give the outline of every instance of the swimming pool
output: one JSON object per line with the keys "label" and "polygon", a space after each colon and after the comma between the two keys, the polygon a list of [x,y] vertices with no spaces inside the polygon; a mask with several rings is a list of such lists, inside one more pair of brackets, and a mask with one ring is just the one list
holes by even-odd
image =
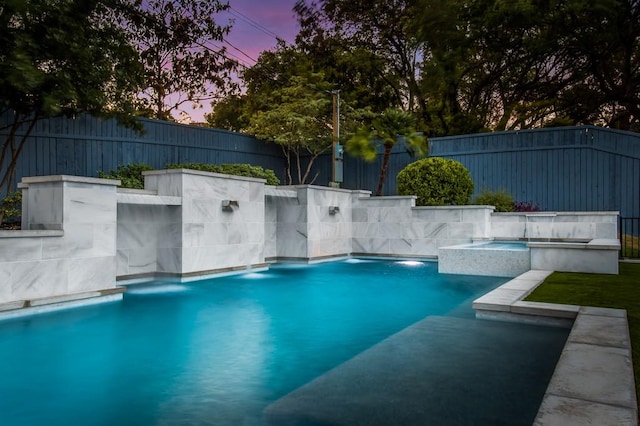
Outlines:
{"label": "swimming pool", "polygon": [[[479,419],[474,424],[531,424],[569,330],[509,324],[486,323],[474,319],[470,304],[474,298],[507,281],[501,278],[439,275],[436,263],[353,260],[301,266],[289,265],[274,266],[268,271],[185,284],[171,283],[132,286],[120,302],[0,322],[0,425],[57,425],[80,424],[104,425],[199,424],[262,424],[264,409],[305,384],[427,316],[446,324],[447,318],[462,326],[434,326],[445,338],[434,338],[435,351],[444,355],[451,348],[465,349],[450,360],[451,380],[438,380],[438,397],[433,404],[456,413],[464,409],[465,395],[486,394],[487,387],[496,393],[490,401],[500,401],[498,406],[470,401],[468,416]],[[484,337],[474,347],[467,338],[458,345],[455,333],[474,328]],[[465,368],[464,352],[475,365],[481,357],[478,378]],[[434,424],[446,424],[442,418],[433,418]],[[485,323],[492,333],[481,334]],[[466,383],[461,390],[460,373]]]}
{"label": "swimming pool", "polygon": [[524,251],[528,250],[527,244],[526,242],[508,241],[492,241],[488,242],[471,244],[467,245],[467,248],[472,249],[480,249],[503,250],[509,250]]}

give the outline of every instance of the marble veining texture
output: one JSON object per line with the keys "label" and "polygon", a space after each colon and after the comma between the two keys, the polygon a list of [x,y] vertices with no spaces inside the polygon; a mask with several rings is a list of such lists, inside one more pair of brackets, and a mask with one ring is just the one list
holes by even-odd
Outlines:
{"label": "marble veining texture", "polygon": [[564,248],[537,248],[531,247],[531,267],[534,269],[543,269],[568,272],[582,272],[608,274],[618,274],[618,251],[614,250]]}
{"label": "marble veining texture", "polygon": [[[23,211],[26,210],[26,223],[23,224],[25,229],[62,229],[63,223],[63,187],[59,184],[56,185],[52,184],[43,184],[33,185],[28,189],[26,198],[25,196],[26,204]],[[26,206],[32,206],[30,209]]]}
{"label": "marble veining texture", "polygon": [[550,239],[589,240],[598,238],[617,239],[617,212],[593,214],[576,212],[577,213],[566,212],[554,213],[542,212],[538,213],[495,213],[490,216],[491,236],[496,239]]}
{"label": "marble veining texture", "polygon": [[115,287],[116,259],[116,187],[117,181],[94,179],[85,179],[69,176],[51,176],[25,180],[27,217],[23,218],[25,229],[62,229],[60,236],[40,236],[17,238],[3,238],[0,248],[0,278],[3,282],[0,289],[0,303],[23,300],[39,299]]}
{"label": "marble veining texture", "polygon": [[[183,205],[188,207],[183,210],[182,221],[181,263],[180,274],[204,272],[219,269],[243,267],[264,262],[265,230],[265,186],[263,180],[228,177],[222,175],[185,173],[183,177]],[[223,211],[222,204],[225,199],[238,202],[228,211]]]}
{"label": "marble veining texture", "polygon": [[396,197],[376,197],[375,203],[363,197],[356,199],[353,209],[354,217],[352,232],[354,251],[360,253],[401,255],[410,256],[438,256],[438,247],[456,244],[469,243],[474,239],[488,239],[490,235],[489,219],[493,209],[485,206],[459,208],[455,207],[424,207],[398,206]]}
{"label": "marble veining texture", "polygon": [[[264,262],[265,228],[265,190],[263,180],[239,178],[216,174],[174,170],[174,171],[145,173],[145,188],[163,195],[182,197],[182,206],[118,206],[119,235],[118,239],[119,261],[128,263],[118,265],[118,273],[122,275],[155,272],[187,274],[244,266]],[[227,212],[222,209],[223,200],[237,201],[237,205]],[[145,222],[145,217],[154,219]]]}
{"label": "marble veining texture", "polygon": [[181,206],[148,205],[140,204],[117,204],[117,275],[121,276],[141,274],[152,274],[158,271],[158,249],[163,248],[179,248],[182,241]]}
{"label": "marble veining texture", "polygon": [[[115,284],[115,276],[161,273],[196,274],[263,263],[266,258],[320,258],[355,253],[403,256],[439,256],[446,269],[447,259],[468,269],[467,273],[482,273],[490,265],[503,268],[503,272],[488,271],[490,275],[514,276],[530,267],[514,257],[502,259],[500,252],[487,258],[473,260],[447,248],[453,245],[466,244],[474,240],[535,238],[584,240],[615,238],[617,233],[616,213],[592,213],[492,214],[492,208],[487,206],[415,207],[415,197],[372,197],[368,191],[351,191],[309,185],[266,189],[262,180],[188,171],[171,170],[147,173],[145,179],[146,194],[137,194],[139,200],[118,194],[112,181],[63,178],[32,180],[25,187],[25,229],[62,229],[61,236],[4,238],[0,247],[0,302],[109,288]],[[613,250],[592,249],[584,250],[536,249],[529,259],[539,269],[565,268],[603,272],[617,261]],[[222,209],[223,200],[238,201],[229,212]]]}
{"label": "marble veining texture", "polygon": [[[307,226],[306,235],[308,244],[306,257],[311,258],[341,255],[351,253],[352,241],[352,216],[351,193],[343,190],[337,190],[330,188],[308,186],[299,188],[298,193],[303,192],[302,197],[311,201],[306,207]],[[338,211],[333,214],[329,213],[331,207],[338,207]]]}

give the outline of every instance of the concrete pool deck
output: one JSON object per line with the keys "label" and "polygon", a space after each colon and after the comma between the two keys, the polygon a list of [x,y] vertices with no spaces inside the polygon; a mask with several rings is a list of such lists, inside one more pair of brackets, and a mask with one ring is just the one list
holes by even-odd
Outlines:
{"label": "concrete pool deck", "polygon": [[521,275],[474,301],[473,305],[477,318],[563,325],[566,321],[573,322],[572,329],[555,370],[534,423],[535,426],[576,425],[627,425],[636,426],[638,422],[638,411],[634,378],[630,337],[626,310],[562,305],[522,301],[552,272],[533,270]]}

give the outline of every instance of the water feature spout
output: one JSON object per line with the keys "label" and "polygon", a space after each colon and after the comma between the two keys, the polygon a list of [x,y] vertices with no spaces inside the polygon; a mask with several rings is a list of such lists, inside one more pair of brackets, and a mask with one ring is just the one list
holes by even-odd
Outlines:
{"label": "water feature spout", "polygon": [[233,212],[233,209],[234,205],[237,209],[239,206],[239,204],[237,200],[222,200],[222,210],[228,212]]}

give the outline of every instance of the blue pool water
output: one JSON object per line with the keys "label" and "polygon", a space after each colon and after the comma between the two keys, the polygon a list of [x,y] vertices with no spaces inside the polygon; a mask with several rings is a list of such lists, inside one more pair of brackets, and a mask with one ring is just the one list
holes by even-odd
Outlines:
{"label": "blue pool water", "polygon": [[466,247],[472,249],[481,249],[504,250],[517,250],[521,251],[528,250],[527,244],[525,242],[507,241],[493,241],[489,242],[473,244]]}
{"label": "blue pool water", "polygon": [[[184,284],[169,283],[131,286],[123,301],[0,322],[0,425],[222,425],[261,424],[264,407],[426,316],[457,318],[480,328],[483,322],[472,319],[471,300],[504,282],[505,278],[438,275],[436,263],[353,260],[306,266],[273,266],[269,271]],[[499,395],[527,395],[526,409],[507,401],[494,414],[472,414],[486,419],[469,424],[515,424],[513,413],[530,425],[568,332],[564,330],[491,323],[491,334],[500,333],[500,342],[484,341],[477,351],[467,340],[459,347],[477,356],[494,351],[501,359],[482,367],[484,377],[468,377],[464,357],[451,360],[451,371],[465,371],[465,382],[487,384],[486,373],[495,379],[487,383]],[[442,395],[448,395],[454,412],[469,389],[450,388],[438,383]],[[456,346],[455,327],[447,332],[448,346]],[[517,371],[506,370],[512,355]],[[434,424],[448,424],[442,419],[434,419]]]}

